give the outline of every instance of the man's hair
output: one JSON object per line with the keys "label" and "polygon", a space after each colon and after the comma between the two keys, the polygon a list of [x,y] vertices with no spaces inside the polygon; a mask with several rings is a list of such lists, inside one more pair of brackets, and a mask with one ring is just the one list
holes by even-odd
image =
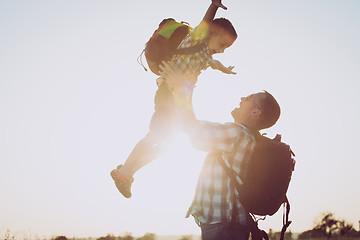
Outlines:
{"label": "man's hair", "polygon": [[235,29],[232,24],[228,19],[222,18],[217,18],[213,20],[212,19],[211,25],[214,26],[219,27],[227,32],[235,38],[237,38],[237,34]]}
{"label": "man's hair", "polygon": [[279,105],[275,98],[268,92],[264,90],[263,92],[265,97],[260,99],[261,110],[261,121],[258,128],[263,129],[268,128],[274,125],[277,121],[279,119],[281,110]]}

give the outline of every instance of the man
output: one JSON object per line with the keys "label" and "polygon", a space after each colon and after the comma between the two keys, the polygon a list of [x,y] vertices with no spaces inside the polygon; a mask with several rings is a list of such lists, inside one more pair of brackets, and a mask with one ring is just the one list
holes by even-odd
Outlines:
{"label": "man", "polygon": [[[202,236],[202,240],[248,240],[250,231],[248,226],[249,215],[244,209],[238,199],[236,189],[231,183],[229,177],[219,162],[220,158],[239,175],[241,168],[241,163],[251,154],[255,144],[255,139],[254,134],[260,130],[273,126],[277,121],[280,115],[280,108],[274,97],[266,91],[253,94],[241,98],[240,105],[231,112],[234,122],[225,124],[196,120],[191,101],[195,81],[193,76],[179,74],[172,64],[164,63],[163,72],[172,90],[178,109],[179,118],[182,119],[183,130],[189,134],[194,146],[198,149],[208,152],[207,156],[198,181],[194,200],[188,211],[187,216],[192,215],[201,228]],[[236,142],[241,144],[236,144],[238,147],[234,150],[234,146]],[[237,177],[237,181],[241,184],[241,179]]]}

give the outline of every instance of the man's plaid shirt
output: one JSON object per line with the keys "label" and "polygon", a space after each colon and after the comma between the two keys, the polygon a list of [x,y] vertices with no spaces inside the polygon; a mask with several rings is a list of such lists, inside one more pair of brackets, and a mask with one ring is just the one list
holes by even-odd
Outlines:
{"label": "man's plaid shirt", "polygon": [[[191,54],[181,55],[174,55],[170,61],[174,64],[176,69],[184,73],[188,73],[193,74],[197,77],[200,75],[201,71],[209,67],[209,62],[213,60],[208,48],[206,41],[206,38],[197,38],[193,33],[189,33],[184,39],[178,46],[179,49],[194,46],[200,44],[205,43],[203,48],[199,51],[195,53]],[[158,87],[165,81],[162,76],[157,79]],[[194,31],[197,29],[195,27]]]}
{"label": "man's plaid shirt", "polygon": [[[201,121],[201,132],[197,138],[192,140],[195,147],[201,150],[208,152],[205,162],[201,171],[197,185],[195,196],[192,204],[187,213],[186,217],[193,215],[198,222],[209,224],[223,222],[230,222],[233,214],[233,199],[237,193],[234,186],[230,183],[230,179],[226,172],[220,164],[217,158],[222,158],[228,166],[234,170],[239,176],[241,163],[251,154],[255,143],[255,139],[252,133],[243,125],[235,123],[226,123],[224,124]],[[246,224],[246,216],[247,214],[236,196],[237,214],[235,221],[242,224]],[[235,142],[239,143],[238,147],[233,151]],[[242,183],[239,177],[237,177],[238,183]]]}

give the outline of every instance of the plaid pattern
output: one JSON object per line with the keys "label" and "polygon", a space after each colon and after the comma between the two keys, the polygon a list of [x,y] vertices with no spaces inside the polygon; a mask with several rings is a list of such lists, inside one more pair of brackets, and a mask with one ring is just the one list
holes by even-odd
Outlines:
{"label": "plaid pattern", "polygon": [[[209,152],[206,158],[198,181],[194,200],[187,213],[186,217],[193,215],[197,221],[201,223],[212,224],[222,222],[230,222],[233,214],[233,202],[234,194],[238,194],[235,188],[231,183],[229,178],[222,166],[218,162],[217,158],[223,158],[226,164],[231,168],[239,175],[240,171],[241,163],[246,160],[251,153],[254,147],[255,141],[254,137],[245,126],[235,123],[231,123],[221,124],[202,121],[202,126],[199,138],[192,139],[195,147],[201,150]],[[246,224],[246,213],[238,199],[236,200],[237,210],[237,215],[235,221],[242,224]],[[234,145],[236,141],[240,141],[237,148],[233,151]],[[242,183],[239,177],[237,177],[238,183]],[[233,154],[234,158],[229,157]]]}
{"label": "plaid pattern", "polygon": [[[200,75],[201,71],[209,67],[209,63],[212,59],[212,56],[209,51],[206,41],[203,49],[193,54],[181,55],[174,55],[170,61],[170,62],[174,63],[176,69],[185,73],[189,73],[193,74],[197,77]],[[197,45],[203,43],[207,38],[201,40],[196,38],[193,34],[189,33],[179,45],[178,48],[185,48]],[[165,81],[164,77],[160,76],[156,81],[158,86],[159,86]]]}
{"label": "plaid pattern", "polygon": [[[185,73],[190,73],[194,74],[198,76],[200,74],[201,70],[205,69],[209,66],[208,63],[211,58],[212,60],[212,57],[208,49],[207,44],[205,44],[203,49],[193,54],[185,55],[174,55],[171,61],[174,63],[177,69],[184,72]],[[185,48],[197,45],[202,43],[204,41],[195,40],[190,33],[180,44],[178,48]]]}

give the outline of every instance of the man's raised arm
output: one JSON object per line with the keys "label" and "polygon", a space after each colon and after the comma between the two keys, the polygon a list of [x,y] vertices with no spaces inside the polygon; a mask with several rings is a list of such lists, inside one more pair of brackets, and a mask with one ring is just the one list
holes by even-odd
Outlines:
{"label": "man's raised arm", "polygon": [[194,136],[201,130],[200,125],[200,121],[196,117],[194,113],[192,102],[192,96],[194,87],[196,80],[196,76],[192,74],[185,74],[180,72],[170,63],[164,61],[160,67],[162,71],[162,76],[166,77],[166,82],[171,90],[173,94],[179,119],[181,122],[182,130],[188,134]]}

